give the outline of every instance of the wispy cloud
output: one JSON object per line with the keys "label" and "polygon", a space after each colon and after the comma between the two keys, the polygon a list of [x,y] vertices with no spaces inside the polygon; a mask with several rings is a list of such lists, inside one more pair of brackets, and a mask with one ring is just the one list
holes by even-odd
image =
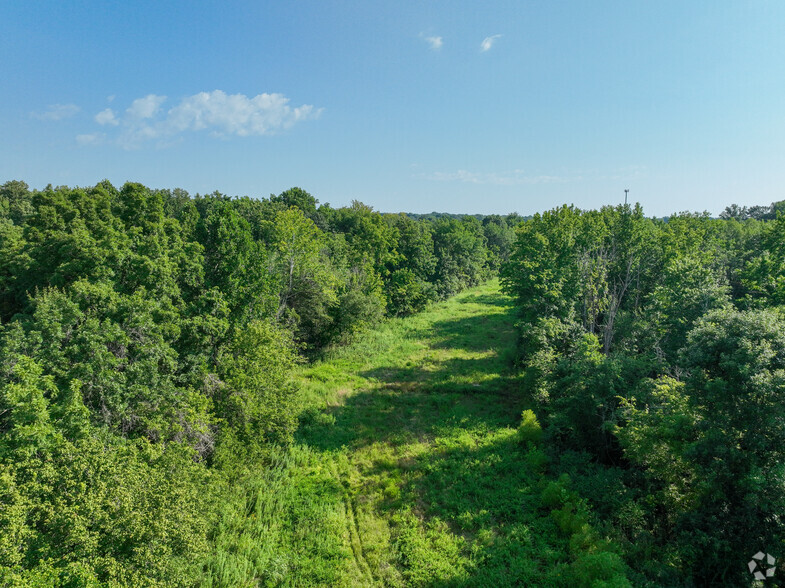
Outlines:
{"label": "wispy cloud", "polygon": [[497,40],[503,36],[501,34],[497,34],[485,38],[482,42],[480,46],[480,51],[485,52],[489,51]]}
{"label": "wispy cloud", "polygon": [[[289,128],[300,121],[318,118],[323,110],[310,105],[291,106],[288,98],[281,94],[261,94],[251,97],[241,94],[230,95],[220,90],[203,92],[186,97],[169,109],[164,111],[163,105],[167,101],[167,97],[151,94],[134,100],[120,117],[109,107],[95,115],[96,122],[106,127],[113,126],[118,127],[112,141],[125,148],[136,148],[153,141],[159,146],[170,144],[184,133],[206,131],[218,137],[262,135],[272,135]],[[90,144],[92,135],[87,134],[76,140],[82,144]]]}
{"label": "wispy cloud", "polygon": [[443,45],[443,38],[440,36],[423,36],[424,40],[429,44],[432,50],[440,50]]}
{"label": "wispy cloud", "polygon": [[95,121],[102,125],[106,125],[117,126],[119,122],[111,108],[106,108],[106,109],[98,113],[94,118]]}
{"label": "wispy cloud", "polygon": [[235,134],[240,136],[255,135],[268,135],[290,127],[300,121],[318,117],[322,111],[308,104],[293,108],[288,104],[290,100],[281,94],[261,94],[251,98],[241,94],[228,95],[219,90],[209,93],[203,92],[187,98],[168,112],[167,123],[176,131],[212,129],[218,134]]}
{"label": "wispy cloud", "polygon": [[93,145],[97,145],[102,143],[105,137],[104,133],[94,133],[90,134],[81,134],[76,136],[76,143],[82,146]]}
{"label": "wispy cloud", "polygon": [[573,179],[561,176],[549,175],[535,175],[527,174],[522,170],[514,170],[510,172],[505,172],[499,173],[493,172],[487,173],[473,172],[466,170],[458,170],[454,172],[435,172],[428,174],[420,174],[418,177],[434,181],[471,183],[504,186],[530,184],[555,183],[567,182]]}
{"label": "wispy cloud", "polygon": [[431,181],[468,183],[482,185],[506,186],[567,183],[583,181],[615,180],[628,180],[641,178],[646,175],[646,168],[642,166],[630,166],[602,174],[598,170],[557,174],[533,174],[521,169],[503,172],[474,172],[460,169],[454,172],[438,172],[416,174],[414,177]]}
{"label": "wispy cloud", "polygon": [[49,106],[44,112],[32,112],[30,115],[41,120],[47,120],[56,121],[71,117],[77,114],[81,110],[76,104],[54,104]]}
{"label": "wispy cloud", "polygon": [[154,94],[150,94],[142,98],[139,98],[133,101],[130,107],[126,110],[126,114],[131,118],[140,120],[152,118],[159,112],[161,106],[166,99],[166,96],[159,96]]}

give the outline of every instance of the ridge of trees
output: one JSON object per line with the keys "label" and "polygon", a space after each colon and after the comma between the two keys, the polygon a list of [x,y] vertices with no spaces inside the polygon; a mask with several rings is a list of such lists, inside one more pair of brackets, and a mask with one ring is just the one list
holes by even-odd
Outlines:
{"label": "ridge of trees", "polygon": [[106,180],[90,188],[51,187],[31,191],[23,181],[0,185],[0,584],[9,586],[192,585],[198,582],[221,495],[249,462],[264,464],[272,447],[290,443],[297,425],[299,395],[291,375],[297,364],[389,316],[405,316],[498,273],[520,309],[520,355],[524,392],[535,400],[560,487],[588,499],[604,531],[617,543],[640,585],[744,585],[750,553],[783,548],[785,379],[785,227],[782,202],[766,207],[728,207],[719,220],[691,212],[650,220],[637,205],[586,211],[568,205],[525,219],[515,215],[382,214],[360,202],[334,209],[297,187],[265,199],[151,189],[133,182],[117,188]]}
{"label": "ridge of trees", "polygon": [[231,198],[219,193],[192,197],[183,190],[153,190],[135,182],[116,188],[106,180],[90,188],[51,187],[31,191],[24,182],[12,181],[0,186],[0,583],[4,585],[193,585],[209,548],[208,535],[222,490],[249,455],[262,462],[269,447],[290,442],[297,423],[299,396],[290,372],[306,357],[346,340],[386,316],[404,316],[487,278],[505,261],[514,238],[515,217],[414,219],[402,214],[381,214],[359,201],[341,209],[323,205],[299,187],[265,199]]}
{"label": "ridge of trees", "polygon": [[759,205],[747,207],[733,204],[725,208],[720,214],[720,218],[725,220],[734,219],[739,221],[751,219],[760,220],[775,220],[779,216],[785,213],[785,200],[776,201],[767,206]]}
{"label": "ridge of trees", "polygon": [[583,211],[568,205],[539,214],[520,224],[510,260],[501,267],[504,289],[516,299],[520,317],[520,357],[526,393],[532,397],[554,455],[554,474],[566,474],[575,488],[588,499],[606,531],[620,547],[640,586],[750,586],[747,562],[756,551],[780,554],[785,542],[785,470],[782,466],[785,454],[785,215],[761,221],[752,212],[713,219],[707,214],[680,213],[665,220],[645,218],[639,205]]}

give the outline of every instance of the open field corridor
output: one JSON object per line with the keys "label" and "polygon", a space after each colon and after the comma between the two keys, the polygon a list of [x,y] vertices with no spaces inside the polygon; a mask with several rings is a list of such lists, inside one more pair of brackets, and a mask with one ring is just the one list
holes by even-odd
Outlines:
{"label": "open field corridor", "polygon": [[547,458],[539,448],[519,442],[517,430],[525,404],[513,366],[515,340],[513,307],[495,280],[436,305],[416,316],[388,321],[382,327],[299,373],[307,400],[296,444],[275,456],[271,469],[244,482],[246,508],[224,521],[213,571],[213,585],[357,586],[458,586],[559,585],[568,583],[573,535],[543,502],[555,483],[544,475]]}

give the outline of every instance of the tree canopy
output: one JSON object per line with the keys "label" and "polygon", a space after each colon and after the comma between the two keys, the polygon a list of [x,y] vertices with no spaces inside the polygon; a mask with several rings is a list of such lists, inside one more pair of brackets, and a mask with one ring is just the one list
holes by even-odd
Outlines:
{"label": "tree canopy", "polygon": [[493,248],[487,248],[482,226],[473,219],[435,221],[381,214],[359,202],[335,210],[296,186],[268,199],[231,198],[219,193],[192,197],[183,190],[154,190],[134,182],[117,189],[106,180],[91,188],[50,187],[31,191],[25,182],[11,181],[0,186],[0,566],[2,585],[194,585],[199,574],[216,508],[214,500],[241,461],[251,455],[262,461],[270,448],[292,442],[301,401],[292,374],[298,364],[390,316],[408,315],[489,275],[507,253],[505,235],[514,221],[499,216]]}

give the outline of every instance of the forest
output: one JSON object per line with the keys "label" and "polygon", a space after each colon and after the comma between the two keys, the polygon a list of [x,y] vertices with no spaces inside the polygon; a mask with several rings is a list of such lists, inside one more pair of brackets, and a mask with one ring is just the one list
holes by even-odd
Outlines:
{"label": "forest", "polygon": [[[649,219],[638,204],[583,210],[569,205],[531,216],[380,213],[360,202],[336,209],[297,187],[264,199],[152,189],[137,183],[31,189],[19,180],[0,186],[0,586],[260,586],[347,585],[456,586],[752,586],[749,558],[757,552],[785,557],[785,201],[749,208],[731,205],[717,218],[694,212]],[[329,531],[338,514],[355,522],[349,530]],[[520,513],[506,501],[517,492],[531,509]],[[472,493],[453,497],[451,487],[476,485]],[[484,457],[467,449],[487,447]]]}
{"label": "forest", "polygon": [[502,269],[505,290],[515,298],[519,312],[519,360],[525,371],[522,392],[533,400],[532,422],[540,418],[551,444],[554,466],[565,486],[589,503],[637,576],[636,585],[677,586],[746,586],[753,578],[746,564],[757,551],[782,554],[785,536],[781,513],[785,511],[784,443],[785,343],[785,219],[780,202],[752,212],[729,206],[718,220],[692,213],[675,214],[663,222],[645,218],[640,207],[607,207],[597,211],[582,211],[566,206],[537,215],[520,226],[510,260]]}
{"label": "forest", "polygon": [[514,238],[514,216],[417,221],[404,215],[381,215],[360,202],[334,210],[297,187],[267,199],[230,198],[218,193],[193,197],[180,190],[153,190],[131,182],[118,189],[105,181],[89,189],[54,187],[32,192],[24,182],[8,181],[0,189],[0,358],[2,374],[0,393],[0,585],[119,583],[125,585],[189,585],[197,580],[210,549],[209,536],[221,494],[241,464],[263,462],[268,447],[289,443],[297,426],[298,392],[290,373],[301,362],[390,316],[404,316],[488,278],[505,261]]}

